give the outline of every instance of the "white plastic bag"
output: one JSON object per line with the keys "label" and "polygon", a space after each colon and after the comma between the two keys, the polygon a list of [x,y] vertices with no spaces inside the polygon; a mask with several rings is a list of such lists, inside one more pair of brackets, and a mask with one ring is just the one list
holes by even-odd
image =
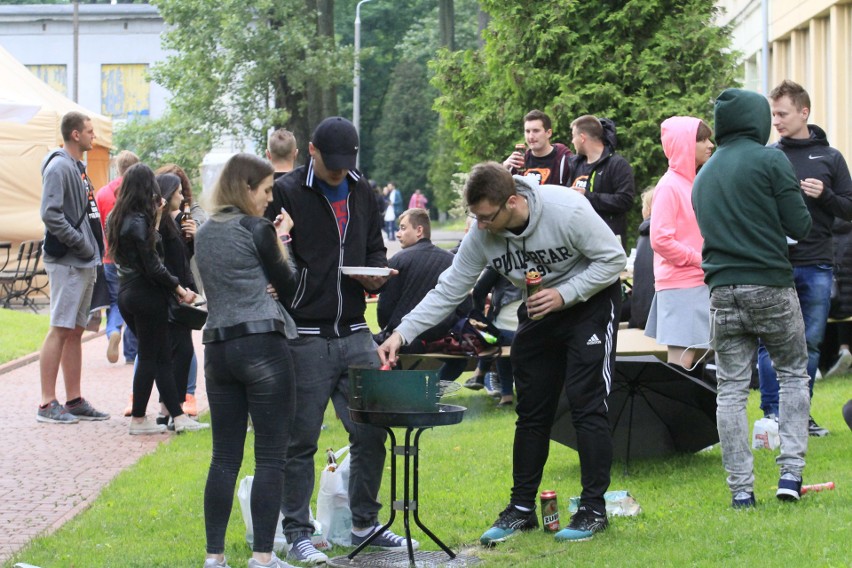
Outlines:
{"label": "white plastic bag", "polygon": [[[246,540],[249,546],[253,546],[253,523],[251,515],[251,506],[250,501],[253,476],[247,476],[240,481],[238,486],[237,495],[241,511],[246,527]],[[309,511],[310,516],[310,520],[314,526],[315,530],[310,540],[318,550],[323,550],[331,548],[324,536],[321,523],[314,519],[312,512]],[[283,522],[283,515],[279,513],[273,545],[273,550],[278,553],[288,551],[288,543],[283,533],[282,520]]]}
{"label": "white plastic bag", "polygon": [[[348,488],[350,465],[349,445],[335,452],[329,451],[329,463],[321,473],[319,493],[317,499],[317,519],[324,529],[327,540],[334,544],[345,546],[351,546],[351,537],[352,519],[349,504]],[[340,460],[344,453],[346,453],[344,460]]]}

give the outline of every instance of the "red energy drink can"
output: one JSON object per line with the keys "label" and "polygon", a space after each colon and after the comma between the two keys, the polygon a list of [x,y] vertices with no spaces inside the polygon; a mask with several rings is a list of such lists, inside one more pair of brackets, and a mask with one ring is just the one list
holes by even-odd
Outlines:
{"label": "red energy drink can", "polygon": [[[525,157],[526,147],[524,143],[519,143],[515,145],[515,149],[514,151],[519,153]],[[518,175],[524,175],[526,168],[523,166],[517,169]]]}
{"label": "red energy drink can", "polygon": [[[535,269],[531,269],[527,271],[525,279],[526,280],[527,298],[532,296],[541,290],[542,275]],[[543,316],[539,315],[537,316],[528,316],[533,320],[541,319]]]}
{"label": "red energy drink can", "polygon": [[555,532],[559,531],[560,527],[558,505],[556,492],[551,490],[545,490],[540,495],[542,522],[544,530],[551,532]]}

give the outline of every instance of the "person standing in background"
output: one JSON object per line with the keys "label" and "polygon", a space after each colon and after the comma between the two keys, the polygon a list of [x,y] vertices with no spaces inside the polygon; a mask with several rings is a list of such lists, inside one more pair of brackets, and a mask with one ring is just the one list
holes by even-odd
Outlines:
{"label": "person standing in background", "polygon": [[[105,250],[103,259],[104,269],[104,275],[107,283],[110,303],[107,313],[106,335],[108,339],[107,358],[110,363],[117,363],[119,355],[119,344],[123,342],[123,355],[127,364],[133,364],[137,354],[138,346],[136,338],[132,331],[127,327],[123,329],[124,323],[117,304],[119,285],[117,268],[109,253],[109,243],[105,239]],[[101,217],[102,231],[106,232],[106,221],[115,204],[118,189],[128,168],[139,162],[138,156],[132,152],[123,149],[116,157],[115,162],[118,176],[108,184],[97,191],[96,200]]]}

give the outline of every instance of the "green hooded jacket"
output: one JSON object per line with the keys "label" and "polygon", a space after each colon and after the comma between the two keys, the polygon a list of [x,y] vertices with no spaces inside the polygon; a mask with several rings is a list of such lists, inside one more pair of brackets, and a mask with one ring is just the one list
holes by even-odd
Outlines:
{"label": "green hooded jacket", "polygon": [[718,149],[698,173],[693,186],[692,200],[700,230],[704,239],[702,258],[705,281],[710,288],[727,285],[758,285],[784,287],[793,287],[792,267],[788,257],[787,237],[797,240],[806,236],[811,227],[811,218],[801,194],[800,186],[790,162],[780,150],[766,147],[771,127],[771,115],[768,101],[759,93],[738,89],[727,89],[716,99],[714,115]]}

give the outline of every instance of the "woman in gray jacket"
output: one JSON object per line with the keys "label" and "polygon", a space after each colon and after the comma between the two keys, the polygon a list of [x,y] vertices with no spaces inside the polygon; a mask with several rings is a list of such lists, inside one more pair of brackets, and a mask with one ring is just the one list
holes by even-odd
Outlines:
{"label": "woman in gray jacket", "polygon": [[[281,302],[292,297],[296,284],[282,242],[293,223],[283,211],[274,224],[262,216],[272,198],[273,168],[268,162],[250,154],[237,154],[226,163],[212,194],[212,216],[198,231],[196,237],[196,257],[207,295],[209,315],[203,337],[205,347],[204,368],[213,429],[213,453],[204,496],[207,551],[206,568],[225,567],[224,543],[237,477],[243,457],[247,418],[251,416],[255,434],[255,473],[251,494],[251,507],[254,530],[253,555],[248,564],[249,568],[288,566],[271,552],[280,509],[284,464],[295,407],[294,375],[288,340],[297,337],[295,325]],[[266,292],[270,284],[276,294]]]}

